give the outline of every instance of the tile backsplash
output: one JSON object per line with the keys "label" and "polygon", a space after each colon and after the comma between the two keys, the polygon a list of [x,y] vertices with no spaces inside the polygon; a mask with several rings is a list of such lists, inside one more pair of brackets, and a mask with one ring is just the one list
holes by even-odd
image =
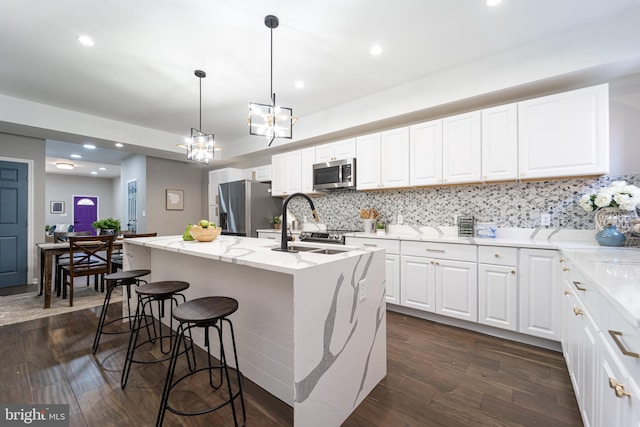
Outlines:
{"label": "tile backsplash", "polygon": [[[355,230],[362,229],[362,222],[359,216],[360,209],[373,207],[381,213],[381,217],[391,223],[396,223],[397,213],[402,214],[404,224],[423,226],[454,226],[456,215],[473,215],[479,222],[493,222],[500,228],[534,228],[540,226],[540,213],[549,213],[551,217],[551,228],[594,229],[594,214],[585,211],[576,203],[583,194],[590,194],[618,179],[640,187],[640,175],[625,175],[517,183],[513,182],[505,183],[464,185],[365,192],[350,190],[338,190],[313,198],[322,223],[326,223],[329,228]],[[312,221],[312,216],[306,201],[299,197],[289,202],[289,211],[301,221],[305,216]]]}

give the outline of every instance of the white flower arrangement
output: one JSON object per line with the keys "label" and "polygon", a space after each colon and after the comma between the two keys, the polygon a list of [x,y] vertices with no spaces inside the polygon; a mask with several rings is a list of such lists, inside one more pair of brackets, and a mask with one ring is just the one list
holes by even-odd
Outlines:
{"label": "white flower arrangement", "polygon": [[591,212],[602,208],[613,207],[628,211],[632,211],[640,207],[640,189],[634,185],[630,185],[625,181],[614,181],[608,187],[600,189],[597,193],[584,195],[579,199],[578,204],[586,211]]}

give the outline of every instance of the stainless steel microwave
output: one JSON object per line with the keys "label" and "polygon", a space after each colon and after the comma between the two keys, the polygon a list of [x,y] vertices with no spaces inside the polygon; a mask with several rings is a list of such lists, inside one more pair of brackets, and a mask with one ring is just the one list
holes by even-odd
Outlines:
{"label": "stainless steel microwave", "polygon": [[314,190],[325,190],[347,188],[355,188],[356,184],[356,165],[355,158],[347,159],[337,160],[313,165],[313,186]]}

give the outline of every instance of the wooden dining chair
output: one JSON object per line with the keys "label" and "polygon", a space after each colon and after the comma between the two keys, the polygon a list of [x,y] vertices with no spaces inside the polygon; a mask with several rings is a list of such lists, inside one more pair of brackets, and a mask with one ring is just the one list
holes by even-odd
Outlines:
{"label": "wooden dining chair", "polygon": [[[112,271],[117,271],[117,269],[123,269],[123,250],[121,249],[114,253],[112,259]],[[131,233],[123,234],[124,239],[144,237],[156,237],[158,232],[152,232],[150,233],[138,233],[140,234]]]}
{"label": "wooden dining chair", "polygon": [[69,296],[70,306],[73,306],[73,302],[74,282],[76,278],[81,277],[95,276],[96,289],[98,277],[100,277],[101,285],[101,289],[104,289],[104,281],[103,277],[111,272],[111,262],[113,246],[113,235],[105,235],[101,236],[69,237],[69,265],[62,267],[63,271],[63,298],[66,298],[67,286],[69,286]]}
{"label": "wooden dining chair", "polygon": [[[61,278],[62,272],[60,267],[63,265],[68,265],[69,254],[58,254],[60,255],[55,255],[54,260],[53,269],[54,273],[54,289],[59,297],[60,296],[61,286]],[[83,231],[79,232],[54,232],[54,243],[67,242],[70,237],[87,236],[91,235],[91,231]]]}

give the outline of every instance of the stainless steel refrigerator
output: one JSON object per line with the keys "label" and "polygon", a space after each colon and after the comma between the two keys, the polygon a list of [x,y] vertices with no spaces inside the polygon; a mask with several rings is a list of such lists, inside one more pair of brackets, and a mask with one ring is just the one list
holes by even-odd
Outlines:
{"label": "stainless steel refrigerator", "polygon": [[220,226],[222,230],[222,234],[252,237],[257,237],[257,230],[271,228],[271,218],[282,214],[282,200],[271,196],[270,189],[270,184],[247,180],[242,180],[219,184]]}

